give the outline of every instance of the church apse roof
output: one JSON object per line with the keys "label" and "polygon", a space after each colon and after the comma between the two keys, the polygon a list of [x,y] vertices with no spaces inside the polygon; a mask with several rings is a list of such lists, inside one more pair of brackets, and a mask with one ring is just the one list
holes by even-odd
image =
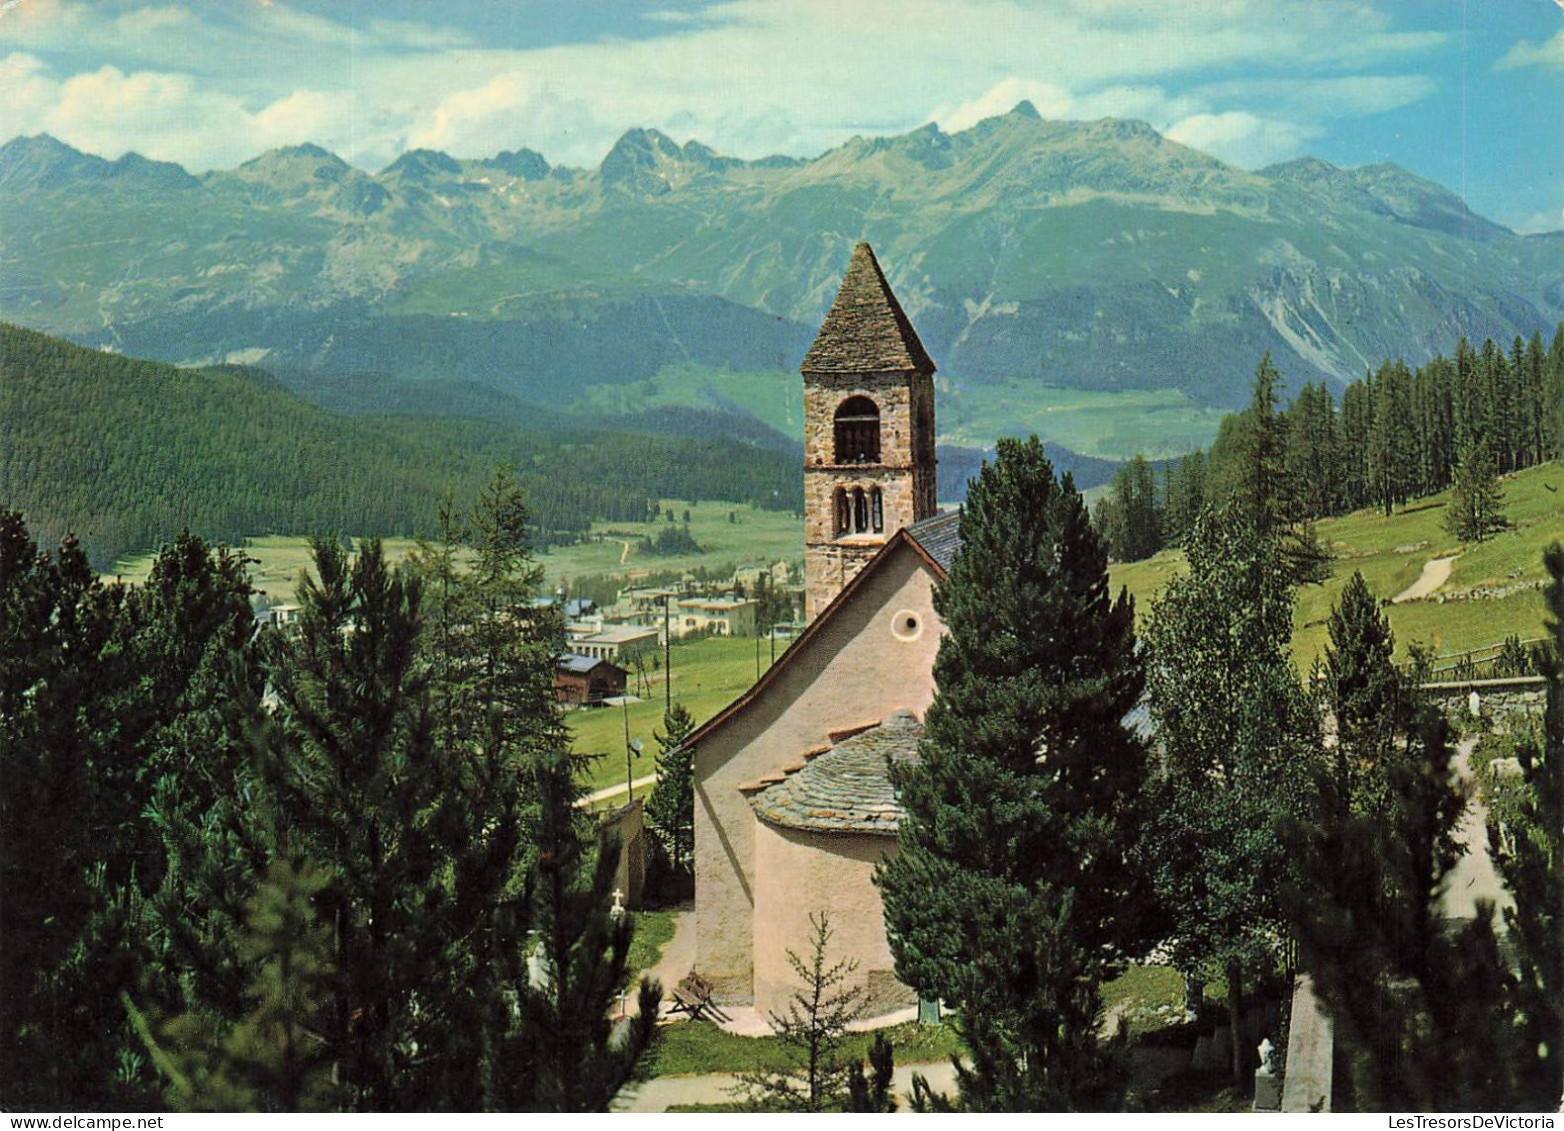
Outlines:
{"label": "church apse roof", "polygon": [[868,243],[862,241],[855,246],[839,293],[801,365],[801,372],[834,373],[890,372],[912,370],[932,374],[936,368],[890,287]]}
{"label": "church apse roof", "polygon": [[809,758],[803,767],[752,794],[751,803],[760,818],[778,826],[811,831],[895,835],[901,811],[887,773],[890,763],[916,762],[918,745],[924,727],[909,710],[893,712],[877,726],[870,727]]}

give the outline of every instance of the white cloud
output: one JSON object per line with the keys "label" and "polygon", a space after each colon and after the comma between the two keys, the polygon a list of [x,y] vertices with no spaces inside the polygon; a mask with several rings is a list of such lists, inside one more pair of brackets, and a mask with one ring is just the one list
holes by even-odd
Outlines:
{"label": "white cloud", "polygon": [[954,107],[940,107],[929,116],[949,133],[967,129],[984,119],[1007,113],[1023,100],[1031,102],[1040,115],[1046,118],[1063,118],[1071,116],[1074,100],[1068,92],[1049,83],[1009,76],[977,98]]}
{"label": "white cloud", "polygon": [[[134,148],[200,169],[232,164],[270,145],[310,140],[372,167],[417,144],[472,157],[529,144],[554,162],[594,165],[625,128],[650,125],[745,158],[777,152],[813,155],[853,135],[902,131],[934,118],[954,130],[1029,98],[1045,116],[1144,117],[1160,128],[1178,122],[1189,136],[1239,129],[1231,114],[1247,113],[1259,123],[1223,143],[1248,151],[1263,138],[1305,137],[1327,111],[1327,103],[1258,110],[1239,93],[1180,91],[1191,75],[1215,67],[1288,79],[1333,69],[1337,112],[1348,115],[1352,99],[1384,102],[1409,96],[1408,80],[1339,74],[1361,63],[1384,67],[1439,42],[1438,35],[1397,33],[1370,0],[1214,0],[1165,6],[1125,0],[724,0],[685,20],[657,12],[651,39],[593,38],[529,49],[474,43],[466,32],[440,24],[437,6],[423,22],[371,20],[359,28],[277,2],[267,5],[87,4],[74,0],[22,0],[21,18],[0,17],[0,41],[46,61],[72,95],[71,104],[1,111],[19,133],[61,124],[73,144]],[[125,106],[84,104],[88,89],[128,100]]]}
{"label": "white cloud", "polygon": [[1174,124],[1166,132],[1170,139],[1246,168],[1256,168],[1297,156],[1308,141],[1320,135],[1321,128],[1293,122],[1263,118],[1244,111],[1228,111],[1214,114],[1206,113],[1192,115]]}
{"label": "white cloud", "polygon": [[17,52],[0,59],[0,90],[6,93],[0,101],[0,139],[39,131],[38,122],[57,96],[57,86],[48,76],[46,67],[38,58],[27,53]]}
{"label": "white cloud", "polygon": [[1198,86],[1190,95],[1211,102],[1238,102],[1247,105],[1272,104],[1284,107],[1293,113],[1304,112],[1323,117],[1354,117],[1387,112],[1419,101],[1436,92],[1437,84],[1426,74],[1404,75],[1361,75],[1319,78],[1255,78]]}
{"label": "white cloud", "polygon": [[1508,225],[1515,231],[1522,234],[1532,234],[1564,230],[1564,211],[1556,210],[1542,210],[1511,219]]}
{"label": "white cloud", "polygon": [[1510,69],[1531,66],[1564,66],[1564,29],[1543,42],[1521,41],[1514,44],[1496,64],[1496,69]]}

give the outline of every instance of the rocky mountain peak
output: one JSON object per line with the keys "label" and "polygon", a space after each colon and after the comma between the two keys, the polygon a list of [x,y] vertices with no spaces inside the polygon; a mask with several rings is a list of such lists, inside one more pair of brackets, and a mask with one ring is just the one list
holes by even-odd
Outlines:
{"label": "rocky mountain peak", "polygon": [[514,151],[503,151],[493,157],[482,160],[479,164],[488,168],[492,168],[527,181],[541,180],[549,175],[550,166],[546,159],[539,153],[529,148],[524,148]]}
{"label": "rocky mountain peak", "polygon": [[421,148],[406,151],[382,171],[381,176],[398,176],[404,179],[422,182],[450,177],[461,177],[463,173],[461,165],[453,158],[443,152]]}
{"label": "rocky mountain peak", "polygon": [[107,176],[110,164],[101,158],[83,153],[44,132],[30,137],[18,137],[0,146],[0,185],[10,188],[29,187],[43,189],[64,186],[79,180]]}

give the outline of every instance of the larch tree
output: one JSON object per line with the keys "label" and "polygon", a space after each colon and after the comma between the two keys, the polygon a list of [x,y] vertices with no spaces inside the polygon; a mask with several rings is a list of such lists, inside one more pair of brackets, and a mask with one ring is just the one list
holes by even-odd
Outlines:
{"label": "larch tree", "polygon": [[693,868],[694,844],[694,805],[693,750],[685,744],[694,729],[694,719],[682,704],[676,702],[664,715],[662,730],[654,734],[658,747],[656,758],[656,783],[646,803],[646,814],[674,870],[687,872]]}
{"label": "larch tree", "polygon": [[1462,541],[1483,541],[1505,526],[1502,494],[1493,457],[1486,439],[1477,439],[1464,446],[1455,470],[1444,525],[1446,531]]}
{"label": "larch tree", "polygon": [[1283,921],[1277,893],[1289,875],[1289,863],[1274,834],[1275,822],[1301,805],[1305,771],[1318,746],[1317,721],[1286,653],[1293,623],[1289,571],[1276,537],[1256,527],[1248,514],[1213,512],[1202,517],[1186,544],[1190,573],[1171,582],[1152,608],[1146,629],[1147,677],[1159,749],[1141,847],[1142,861],[1171,919],[1174,963],[1195,981],[1225,976],[1234,1031],[1232,1072],[1241,1086],[1254,1043],[1238,1032],[1245,980],[1274,966]]}
{"label": "larch tree", "polygon": [[1145,747],[1125,721],[1140,697],[1145,678],[1135,648],[1132,604],[1109,596],[1104,547],[1069,476],[1059,481],[1036,439],[1003,441],[969,489],[961,526],[961,548],[933,600],[946,628],[935,664],[936,697],[928,711],[920,764],[891,769],[902,806],[898,852],[877,871],[898,976],[922,995],[955,1005],[973,1064],[960,1070],[961,1103],[971,1110],[1096,1110],[1114,1104],[1122,1084],[1098,1035],[1101,983],[1142,939],[1148,901],[1127,856],[1144,783]]}
{"label": "larch tree", "polygon": [[831,960],[829,952],[833,932],[827,912],[811,913],[812,936],[807,957],[788,950],[785,954],[797,980],[784,1012],[768,1013],[768,1022],[789,1063],[782,1071],[743,1074],[733,1094],[754,1110],[811,1112],[840,1111],[852,1104],[855,1095],[867,1104],[876,1093],[862,1077],[862,1063],[844,1054],[850,1024],[864,1014],[865,1004],[863,988],[849,984],[858,963],[849,959]]}

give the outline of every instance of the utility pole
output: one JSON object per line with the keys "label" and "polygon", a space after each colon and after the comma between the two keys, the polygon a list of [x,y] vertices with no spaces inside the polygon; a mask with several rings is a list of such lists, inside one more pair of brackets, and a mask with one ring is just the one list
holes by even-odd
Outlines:
{"label": "utility pole", "polygon": [[622,697],[627,771],[627,805],[633,802],[633,759],[639,755],[643,747],[642,743],[639,739],[631,740],[630,735],[628,711],[628,696]]}
{"label": "utility pole", "polygon": [[665,716],[671,712],[671,686],[672,680],[671,657],[671,636],[669,594],[665,592],[663,596],[664,614],[664,631],[665,653],[664,669],[665,673]]}

